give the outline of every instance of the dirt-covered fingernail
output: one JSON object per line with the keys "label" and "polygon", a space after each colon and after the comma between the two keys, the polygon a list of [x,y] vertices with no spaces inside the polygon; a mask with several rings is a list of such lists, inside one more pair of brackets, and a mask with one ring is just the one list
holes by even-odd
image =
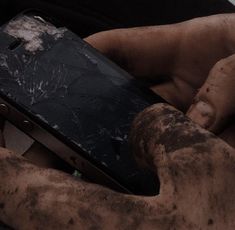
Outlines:
{"label": "dirt-covered fingernail", "polygon": [[187,114],[190,119],[191,117],[191,119],[202,127],[207,129],[211,127],[211,126],[214,122],[215,116],[215,111],[213,107],[209,104],[205,102],[201,101],[200,101],[191,106]]}

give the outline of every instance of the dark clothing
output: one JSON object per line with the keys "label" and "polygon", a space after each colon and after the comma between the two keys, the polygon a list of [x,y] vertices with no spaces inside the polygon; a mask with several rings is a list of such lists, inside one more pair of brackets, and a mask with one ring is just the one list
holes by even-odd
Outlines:
{"label": "dark clothing", "polygon": [[64,25],[76,32],[83,37],[99,31],[115,28],[164,24],[178,22],[196,17],[219,13],[234,12],[235,7],[226,0],[155,0],[91,0],[20,0],[0,0],[0,13],[1,17],[0,22],[12,17],[19,12],[27,8],[34,8],[39,9],[51,16],[60,19]]}

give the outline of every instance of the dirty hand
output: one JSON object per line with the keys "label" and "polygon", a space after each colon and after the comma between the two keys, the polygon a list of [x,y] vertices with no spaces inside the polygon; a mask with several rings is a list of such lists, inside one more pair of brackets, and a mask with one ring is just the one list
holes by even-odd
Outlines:
{"label": "dirty hand", "polygon": [[231,230],[235,228],[235,187],[233,182],[235,178],[234,168],[235,164],[235,151],[221,140],[192,122],[180,112],[172,107],[162,104],[158,104],[147,109],[139,115],[134,122],[130,137],[133,151],[139,160],[158,174],[161,182],[160,195],[152,197],[141,197],[117,193],[100,186],[79,181],[70,176],[55,170],[39,168],[5,149],[0,149],[0,220],[16,229],[131,229],[156,229],[160,230],[175,229],[185,230],[192,229],[224,229]]}
{"label": "dirty hand", "polygon": [[149,79],[154,80],[163,79],[160,84],[153,85],[152,89],[173,105],[184,111],[188,111],[188,115],[195,121],[203,127],[218,133],[223,129],[229,117],[233,116],[235,112],[235,54],[235,14],[225,14],[195,19],[181,23],[172,25],[125,29],[120,29],[103,32],[93,35],[85,39],[88,42],[128,71],[135,76],[144,79]]}

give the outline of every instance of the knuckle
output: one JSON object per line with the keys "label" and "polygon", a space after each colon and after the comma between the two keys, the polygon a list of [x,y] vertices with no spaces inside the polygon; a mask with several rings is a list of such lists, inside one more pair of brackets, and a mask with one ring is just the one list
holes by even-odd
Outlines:
{"label": "knuckle", "polygon": [[215,64],[215,65],[213,69],[214,72],[224,75],[229,75],[233,72],[235,72],[235,59],[233,58],[225,58],[220,60]]}

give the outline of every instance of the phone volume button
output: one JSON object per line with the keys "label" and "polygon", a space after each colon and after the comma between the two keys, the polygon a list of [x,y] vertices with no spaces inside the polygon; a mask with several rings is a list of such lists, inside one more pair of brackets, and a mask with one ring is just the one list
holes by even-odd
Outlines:
{"label": "phone volume button", "polygon": [[9,109],[7,105],[3,103],[1,103],[0,106],[0,114],[4,116],[7,116],[9,113]]}
{"label": "phone volume button", "polygon": [[25,119],[22,123],[22,129],[27,132],[34,130],[33,129],[33,125],[30,121],[26,120]]}

